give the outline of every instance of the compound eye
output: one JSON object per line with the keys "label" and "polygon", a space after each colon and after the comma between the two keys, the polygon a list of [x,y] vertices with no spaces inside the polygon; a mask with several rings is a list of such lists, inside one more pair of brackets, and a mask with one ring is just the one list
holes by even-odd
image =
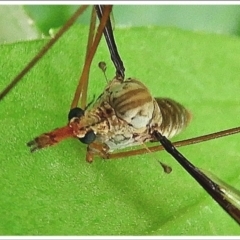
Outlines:
{"label": "compound eye", "polygon": [[[96,138],[96,134],[92,131],[94,130],[91,130],[86,133],[86,135],[82,138],[78,138],[79,140],[80,141],[85,144],[89,144],[93,142]],[[80,118],[83,116],[84,116],[84,110],[80,108],[77,107],[72,109],[69,112],[68,117],[68,121],[69,121],[73,118],[75,117]]]}
{"label": "compound eye", "polygon": [[76,107],[76,108],[71,109],[68,114],[68,120],[69,122],[72,118],[76,117],[80,118],[81,117],[84,115],[84,110],[80,108]]}
{"label": "compound eye", "polygon": [[79,138],[80,141],[85,144],[89,144],[93,142],[96,138],[96,134],[92,131],[94,130],[90,130],[90,132],[89,130],[83,138]]}

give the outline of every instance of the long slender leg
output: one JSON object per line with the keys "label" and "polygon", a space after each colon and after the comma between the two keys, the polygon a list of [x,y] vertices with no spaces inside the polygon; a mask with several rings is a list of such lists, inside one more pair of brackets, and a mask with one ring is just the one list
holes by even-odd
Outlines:
{"label": "long slender leg", "polygon": [[12,81],[9,85],[7,85],[5,89],[1,92],[0,93],[0,100],[2,100],[15,85],[29,72],[31,68],[33,68],[36,64],[48,51],[57,41],[73,24],[77,19],[85,10],[88,6],[87,5],[85,6],[81,6],[75,13],[66,23],[57,33],[38,53],[24,68]]}
{"label": "long slender leg", "polygon": [[232,198],[234,195],[229,196],[229,194],[225,192],[224,185],[226,185],[225,183],[221,187],[221,182],[217,183],[215,182],[211,179],[198,168],[196,167],[185,158],[173,145],[167,138],[163,136],[158,132],[156,130],[155,135],[155,136],[163,146],[167,152],[171,154],[186,171],[205,189],[208,193],[226,212],[240,225],[240,211],[239,204],[238,202],[240,197],[236,190],[235,193],[234,191],[236,201],[235,202]]}
{"label": "long slender leg", "polygon": [[[180,147],[195,144],[223,137],[229,136],[235,134],[240,133],[240,127],[235,127],[237,128],[232,128],[230,129],[217,132],[201,136],[188,139],[175,142],[171,143],[176,147]],[[149,151],[145,148],[141,148],[139,149],[122,152],[114,153],[109,154],[108,157],[110,159],[120,158],[132,156],[149,153]],[[161,151],[166,149],[161,145],[157,145],[157,146],[148,147],[151,153],[152,152]]]}
{"label": "long slender leg", "polygon": [[[81,103],[79,104],[82,109],[84,109],[86,105],[87,96],[88,84],[89,79],[89,75],[90,67],[87,73],[86,71],[84,78],[83,76],[84,81],[81,81],[81,79],[82,75],[79,80],[80,87],[79,98],[74,98],[71,104],[71,109],[77,107],[78,103]],[[96,13],[94,8],[93,6],[91,16],[89,29],[88,40],[85,57],[85,62],[86,62],[91,48],[93,44],[95,32],[96,24]],[[75,92],[75,96],[77,94],[79,94]],[[77,92],[77,89],[76,90]]]}
{"label": "long slender leg", "polygon": [[[117,48],[114,37],[111,22],[109,18],[104,29],[104,35],[111,55],[111,58],[115,66],[116,70],[116,76],[119,77],[124,80],[125,74],[125,69],[123,63],[119,54]],[[100,5],[96,5],[95,7],[99,20],[103,19],[102,18],[103,13],[104,9],[104,6]]]}
{"label": "long slender leg", "polygon": [[89,31],[88,40],[86,53],[85,60],[85,62],[87,58],[91,48],[93,44],[94,37],[96,25],[96,12],[94,8],[92,8],[90,23]]}
{"label": "long slender leg", "polygon": [[90,49],[86,59],[78,85],[76,91],[71,105],[71,109],[77,107],[80,97],[81,99],[81,108],[83,108],[83,110],[86,106],[86,97],[84,93],[83,92],[83,86],[86,86],[88,81],[88,77],[92,61],[99,43],[105,26],[107,21],[109,17],[109,15],[112,9],[112,6],[110,5],[106,5],[104,9],[104,12],[97,30],[96,35],[92,44],[92,45],[91,49]]}

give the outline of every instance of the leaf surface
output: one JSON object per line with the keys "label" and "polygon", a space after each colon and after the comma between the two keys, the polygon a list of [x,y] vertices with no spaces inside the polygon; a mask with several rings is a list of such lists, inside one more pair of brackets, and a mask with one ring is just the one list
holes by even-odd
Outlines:
{"label": "leaf surface", "polygon": [[[1,193],[0,198],[0,235],[240,235],[240,228],[166,152],[162,152],[109,161],[98,158],[91,164],[85,162],[86,146],[73,139],[66,140],[55,146],[31,154],[25,143],[38,135],[66,124],[69,108],[84,60],[87,35],[87,27],[73,27],[23,79],[0,104],[1,146],[0,157],[1,161],[0,184]],[[116,29],[115,34],[118,47],[126,68],[126,77],[136,77],[146,84],[154,96],[172,98],[184,104],[193,114],[193,121],[186,130],[172,140],[178,140],[197,136],[238,126],[240,76],[240,42],[239,38],[185,31],[173,28],[151,27],[153,28],[139,27],[140,28]],[[213,173],[228,183],[240,189],[239,167],[240,163],[239,142],[240,134],[220,139],[185,147],[179,149],[192,163]],[[37,52],[45,44],[46,40],[38,40],[4,45],[0,46],[1,61],[0,90],[9,82]],[[88,99],[90,101],[101,93],[105,83],[104,76],[96,65],[100,61],[106,61],[108,66],[107,75],[110,80],[115,72],[105,43],[102,39],[91,69]],[[164,174],[156,159],[159,159],[172,167],[174,171],[169,175]]]}

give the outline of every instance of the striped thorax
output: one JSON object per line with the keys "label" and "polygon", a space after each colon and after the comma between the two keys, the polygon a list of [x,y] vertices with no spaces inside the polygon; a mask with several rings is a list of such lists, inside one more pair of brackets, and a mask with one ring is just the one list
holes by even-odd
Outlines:
{"label": "striped thorax", "polygon": [[[109,152],[150,141],[156,141],[152,133],[154,130],[158,130],[164,135],[169,138],[177,134],[186,127],[190,119],[190,114],[182,105],[170,99],[162,98],[153,98],[145,85],[139,81],[134,79],[127,79],[124,81],[114,78],[106,87],[103,92],[98,98],[91,110],[86,110],[85,115],[80,120],[81,128],[89,129],[93,130],[96,135],[95,143],[98,143],[106,145]],[[80,138],[84,136],[83,132],[76,135]],[[94,151],[90,145],[89,151]]]}

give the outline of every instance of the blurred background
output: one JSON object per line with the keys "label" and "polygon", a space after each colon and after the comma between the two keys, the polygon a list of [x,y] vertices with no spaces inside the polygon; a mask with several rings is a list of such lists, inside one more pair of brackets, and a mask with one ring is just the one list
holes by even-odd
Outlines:
{"label": "blurred background", "polygon": [[[114,5],[114,13],[115,27],[149,26],[173,26],[188,30],[206,32],[210,32],[220,34],[240,36],[240,5],[234,5]],[[42,38],[49,35],[49,30],[59,28],[73,13],[79,6],[75,5],[0,5],[0,41],[5,43],[25,40]],[[90,12],[90,8],[80,19],[79,17],[78,23],[87,25],[89,21]]]}

